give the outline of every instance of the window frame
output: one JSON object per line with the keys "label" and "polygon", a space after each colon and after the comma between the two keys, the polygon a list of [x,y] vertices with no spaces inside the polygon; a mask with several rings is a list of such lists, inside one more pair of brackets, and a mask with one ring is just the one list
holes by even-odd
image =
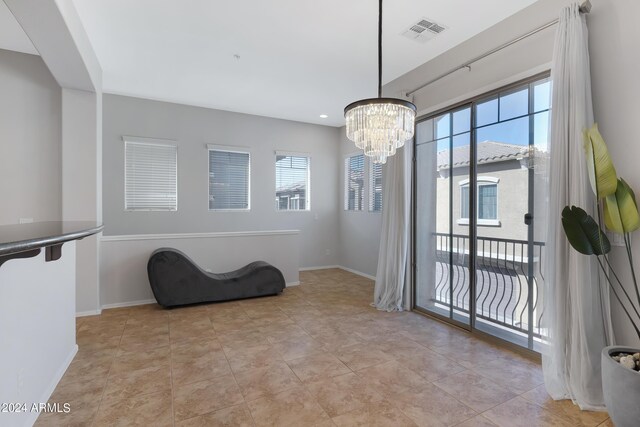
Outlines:
{"label": "window frame", "polygon": [[[353,152],[348,154],[344,155],[343,160],[343,169],[344,173],[343,188],[343,210],[346,212],[365,212],[365,197],[367,181],[366,172],[366,157],[363,152]],[[360,209],[349,209],[348,186],[348,179],[349,159],[362,155],[363,159],[363,165],[362,169],[363,177],[363,183],[362,194],[361,198]]]}
{"label": "window frame", "polygon": [[[274,163],[274,193],[276,193],[277,166],[276,165],[278,156],[303,157],[307,158],[307,175],[305,195],[306,197],[306,209],[279,209],[277,203],[278,199],[275,195],[274,211],[282,213],[288,213],[295,212],[302,213],[311,211],[311,170],[312,158],[310,154],[311,153],[283,151],[275,151],[273,159]],[[291,197],[290,196],[288,204],[295,198]]]}
{"label": "window frame", "polygon": [[[477,195],[479,195],[479,188],[483,186],[496,186],[496,219],[483,219],[477,218],[477,225],[480,226],[500,227],[501,223],[499,213],[499,186],[500,178],[488,176],[479,176],[476,183],[477,189]],[[455,221],[459,225],[469,225],[469,218],[462,217],[463,208],[463,204],[469,201],[469,198],[463,197],[463,188],[469,188],[470,180],[467,178],[458,182],[460,199],[459,203],[460,213],[460,217]],[[479,215],[479,197],[476,197],[476,215]],[[468,207],[466,211],[470,211]]]}
{"label": "window frame", "polygon": [[[178,157],[179,153],[177,141],[168,139],[141,137],[122,135],[123,145],[123,165],[124,185],[123,192],[124,212],[177,212],[179,199],[178,188]],[[175,208],[130,208],[127,204],[127,185],[128,181],[127,176],[127,144],[144,145],[150,146],[173,147],[175,150]]]}
{"label": "window frame", "polygon": [[[384,173],[382,164],[377,164],[373,162],[373,158],[369,157],[368,159],[369,167],[369,176],[367,182],[369,187],[367,192],[368,196],[368,212],[377,214],[381,214],[383,209],[383,193]],[[380,190],[380,197],[381,197],[379,210],[373,209],[375,206],[375,196],[376,194],[374,186],[375,186],[375,177],[373,171],[376,166],[380,166],[380,179],[381,183]]]}
{"label": "window frame", "polygon": [[[206,145],[207,151],[207,207],[209,212],[251,212],[251,177],[252,179],[251,170],[251,152],[249,147],[231,146],[208,144]],[[211,189],[210,170],[211,172],[210,155],[210,151],[245,154],[248,155],[247,180],[247,208],[211,208],[210,205]]]}

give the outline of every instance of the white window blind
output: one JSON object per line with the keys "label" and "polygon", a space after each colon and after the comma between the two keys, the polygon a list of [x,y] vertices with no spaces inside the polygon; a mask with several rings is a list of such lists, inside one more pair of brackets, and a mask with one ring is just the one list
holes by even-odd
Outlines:
{"label": "white window blind", "polygon": [[374,212],[382,212],[382,164],[375,164],[371,159],[369,165],[370,163],[369,188],[369,211]]}
{"label": "white window blind", "polygon": [[249,152],[228,151],[210,148],[209,151],[209,210],[248,210],[250,207],[249,203],[250,197],[250,156]]}
{"label": "white window blind", "polygon": [[[478,220],[498,220],[498,179],[494,178],[489,178],[479,177],[477,186],[477,216]],[[460,219],[469,219],[469,185],[466,179],[460,186]]]}
{"label": "white window blind", "polygon": [[143,142],[125,138],[125,197],[125,210],[164,210],[173,211],[177,210],[177,144]]}
{"label": "white window blind", "polygon": [[276,210],[310,210],[310,192],[309,188],[310,174],[310,159],[308,156],[296,155],[292,155],[284,153],[276,153],[276,160],[275,164],[276,170]]}
{"label": "white window blind", "polygon": [[359,211],[363,210],[364,190],[364,154],[360,154],[345,158],[345,193],[344,206],[345,210],[355,211]]}

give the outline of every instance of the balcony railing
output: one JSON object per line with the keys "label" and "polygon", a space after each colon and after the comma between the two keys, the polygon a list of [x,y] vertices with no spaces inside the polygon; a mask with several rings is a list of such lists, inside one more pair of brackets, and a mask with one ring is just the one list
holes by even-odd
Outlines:
{"label": "balcony railing", "polygon": [[[542,264],[544,259],[544,242],[534,242],[530,247],[528,241],[485,237],[477,237],[476,274],[476,321],[484,322],[496,327],[514,332],[526,337],[530,335],[538,339],[542,336],[541,320],[543,315],[542,308],[541,292],[544,281]],[[435,284],[432,295],[433,303],[445,310],[451,309],[463,315],[469,315],[470,274],[469,269],[469,236],[444,233],[435,233]]]}

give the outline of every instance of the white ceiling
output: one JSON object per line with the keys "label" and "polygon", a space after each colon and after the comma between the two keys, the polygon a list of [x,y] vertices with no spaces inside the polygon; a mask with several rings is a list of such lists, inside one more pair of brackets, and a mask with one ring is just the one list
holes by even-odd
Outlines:
{"label": "white ceiling", "polygon": [[25,53],[34,54],[39,54],[13,15],[4,2],[5,1],[0,0],[0,49],[10,50]]}
{"label": "white ceiling", "polygon": [[[377,96],[377,1],[372,0],[98,0],[73,0],[103,69],[103,87],[106,92],[342,127],[344,105],[359,99]],[[388,0],[384,4],[384,42],[383,77],[385,84],[537,1],[530,0]],[[4,4],[0,1],[0,47],[32,53],[37,53]],[[448,27],[444,33],[423,44],[401,37],[402,32],[424,16]],[[329,118],[321,119],[319,114],[327,114]]]}

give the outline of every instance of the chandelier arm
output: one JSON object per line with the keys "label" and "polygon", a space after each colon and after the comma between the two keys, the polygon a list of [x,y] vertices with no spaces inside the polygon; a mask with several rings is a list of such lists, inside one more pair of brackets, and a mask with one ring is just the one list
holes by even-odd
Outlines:
{"label": "chandelier arm", "polygon": [[378,31],[378,97],[381,98],[382,96],[382,18],[383,0],[379,0],[379,8]]}

